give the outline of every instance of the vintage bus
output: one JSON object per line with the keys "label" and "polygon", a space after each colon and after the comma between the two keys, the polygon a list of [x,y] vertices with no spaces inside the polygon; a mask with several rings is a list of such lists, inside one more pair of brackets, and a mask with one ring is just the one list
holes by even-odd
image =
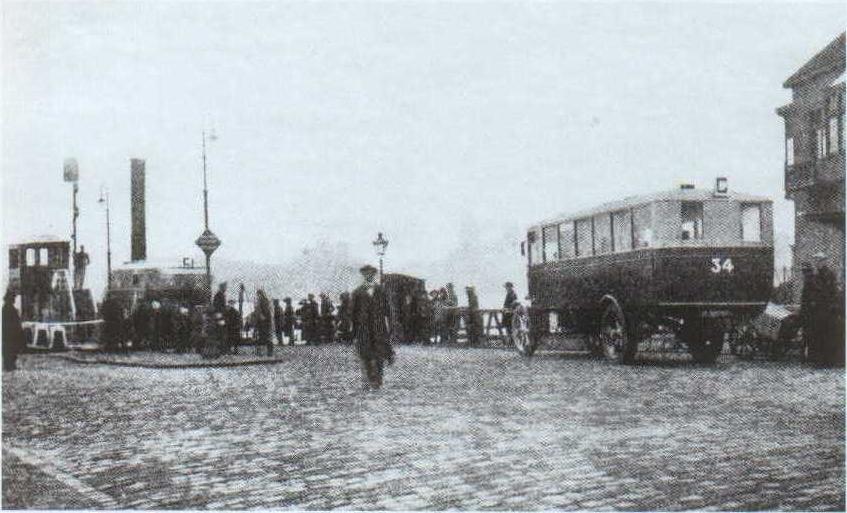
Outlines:
{"label": "vintage bus", "polygon": [[585,334],[587,349],[622,363],[633,362],[640,343],[660,329],[673,333],[697,362],[713,363],[724,345],[724,338],[738,321],[761,312],[767,304],[772,288],[773,268],[772,202],[766,198],[727,191],[725,179],[719,179],[713,192],[682,185],[681,189],[625,199],[573,214],[552,218],[529,228],[523,247],[527,259],[530,308],[524,308],[528,319],[523,319],[526,335],[513,337],[520,353],[531,356],[544,336],[554,330]]}

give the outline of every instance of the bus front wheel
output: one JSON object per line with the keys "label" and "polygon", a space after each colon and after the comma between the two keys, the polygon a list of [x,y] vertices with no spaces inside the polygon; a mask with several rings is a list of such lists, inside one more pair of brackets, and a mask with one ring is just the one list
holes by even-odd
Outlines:
{"label": "bus front wheel", "polygon": [[607,359],[620,363],[627,364],[632,363],[636,354],[637,345],[628,332],[626,321],[623,312],[617,303],[609,302],[604,309],[601,315],[597,333],[598,349],[602,349],[603,353]]}

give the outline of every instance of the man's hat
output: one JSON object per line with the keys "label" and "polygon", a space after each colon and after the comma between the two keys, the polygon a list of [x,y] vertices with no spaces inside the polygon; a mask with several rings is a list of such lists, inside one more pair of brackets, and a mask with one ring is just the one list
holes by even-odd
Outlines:
{"label": "man's hat", "polygon": [[290,297],[286,297],[282,300],[285,302],[291,302],[291,298]]}
{"label": "man's hat", "polygon": [[363,266],[359,269],[360,273],[364,275],[369,274],[375,274],[379,271],[373,266],[368,264]]}
{"label": "man's hat", "polygon": [[512,282],[508,281],[503,285],[506,287],[512,287],[515,285]]}

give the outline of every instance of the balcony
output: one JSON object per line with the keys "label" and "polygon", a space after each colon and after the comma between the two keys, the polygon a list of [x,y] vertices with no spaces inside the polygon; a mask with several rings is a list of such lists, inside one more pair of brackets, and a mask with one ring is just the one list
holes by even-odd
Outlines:
{"label": "balcony", "polygon": [[817,160],[797,163],[792,166],[786,166],[785,171],[785,187],[786,193],[789,193],[817,185],[823,185],[832,184],[844,179],[844,152],[842,151],[825,158]]}

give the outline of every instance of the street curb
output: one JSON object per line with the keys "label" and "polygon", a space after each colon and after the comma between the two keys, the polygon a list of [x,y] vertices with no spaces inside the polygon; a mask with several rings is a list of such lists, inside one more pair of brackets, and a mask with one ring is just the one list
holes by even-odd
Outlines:
{"label": "street curb", "polygon": [[183,363],[167,364],[136,362],[114,361],[99,359],[90,360],[68,355],[56,355],[60,358],[79,364],[95,364],[125,367],[132,367],[156,369],[186,369],[209,368],[222,368],[277,364],[288,361],[282,358],[276,358],[268,360],[249,360],[237,362],[216,362],[212,360],[207,363],[202,362],[198,363]]}

